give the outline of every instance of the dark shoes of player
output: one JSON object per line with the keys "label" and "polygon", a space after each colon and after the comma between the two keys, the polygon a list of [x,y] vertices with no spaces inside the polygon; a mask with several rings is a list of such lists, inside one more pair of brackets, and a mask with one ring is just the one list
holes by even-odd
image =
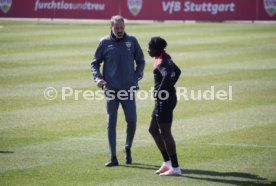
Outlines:
{"label": "dark shoes of player", "polygon": [[125,159],[125,163],[128,164],[132,164],[131,150],[127,148],[124,149]]}
{"label": "dark shoes of player", "polygon": [[106,167],[118,166],[119,164],[116,156],[114,157],[112,157],[111,160],[106,163],[105,164]]}
{"label": "dark shoes of player", "polygon": [[[127,148],[124,149],[125,159],[125,163],[128,164],[132,164],[131,150]],[[119,164],[116,156],[112,156],[114,157],[111,157],[110,161],[109,161],[106,163],[105,164],[106,167],[118,166]]]}

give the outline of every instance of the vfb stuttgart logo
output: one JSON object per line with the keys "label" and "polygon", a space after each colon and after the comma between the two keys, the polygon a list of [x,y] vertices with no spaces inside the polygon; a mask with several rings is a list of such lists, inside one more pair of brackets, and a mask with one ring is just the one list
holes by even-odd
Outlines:
{"label": "vfb stuttgart logo", "polygon": [[4,14],[5,13],[6,14],[10,9],[12,5],[12,0],[0,0],[0,7]]}
{"label": "vfb stuttgart logo", "polygon": [[128,8],[133,16],[137,16],[142,8],[143,0],[128,0]]}
{"label": "vfb stuttgart logo", "polygon": [[264,7],[266,11],[271,17],[275,15],[276,11],[276,0],[264,0]]}

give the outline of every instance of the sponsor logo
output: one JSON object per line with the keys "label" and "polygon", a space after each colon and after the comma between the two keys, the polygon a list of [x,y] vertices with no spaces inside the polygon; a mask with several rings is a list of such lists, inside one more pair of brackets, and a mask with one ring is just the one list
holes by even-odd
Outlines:
{"label": "sponsor logo", "polygon": [[128,8],[131,13],[133,16],[137,16],[142,8],[143,0],[128,0]]}
{"label": "sponsor logo", "polygon": [[275,15],[276,11],[276,0],[265,0],[263,1],[264,3],[264,7],[269,16],[271,16],[271,17]]}
{"label": "sponsor logo", "polygon": [[224,3],[201,2],[194,1],[184,1],[183,4],[179,1],[162,1],[162,5],[163,11],[168,13],[171,14],[177,13],[182,11],[188,13],[192,12],[190,13],[198,12],[207,13],[212,15],[216,15],[220,13],[230,12],[233,13],[235,12],[235,8],[236,4],[234,2]]}
{"label": "sponsor logo", "polygon": [[0,7],[4,14],[5,13],[6,14],[10,9],[12,5],[12,0],[0,0]]}
{"label": "sponsor logo", "polygon": [[93,3],[89,1],[81,2],[71,2],[68,0],[66,2],[63,0],[44,0],[42,3],[41,0],[36,0],[34,9],[35,11],[44,10],[74,10],[93,11],[104,11],[106,6],[105,3]]}

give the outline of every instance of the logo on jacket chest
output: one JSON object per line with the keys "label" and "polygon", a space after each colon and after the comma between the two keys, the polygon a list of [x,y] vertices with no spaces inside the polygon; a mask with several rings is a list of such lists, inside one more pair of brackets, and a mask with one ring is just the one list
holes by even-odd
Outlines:
{"label": "logo on jacket chest", "polygon": [[126,42],[125,42],[127,49],[130,50],[132,45],[133,44],[129,41],[128,41]]}
{"label": "logo on jacket chest", "polygon": [[115,46],[111,44],[110,43],[107,47],[107,51],[113,51],[115,48]]}

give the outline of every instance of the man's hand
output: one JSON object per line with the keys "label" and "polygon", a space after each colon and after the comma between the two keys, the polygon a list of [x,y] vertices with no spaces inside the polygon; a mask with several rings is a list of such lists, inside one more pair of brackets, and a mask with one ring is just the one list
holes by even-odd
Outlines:
{"label": "man's hand", "polygon": [[107,83],[102,79],[98,79],[100,80],[96,80],[98,81],[96,82],[98,87],[100,88],[104,88],[102,87]]}

